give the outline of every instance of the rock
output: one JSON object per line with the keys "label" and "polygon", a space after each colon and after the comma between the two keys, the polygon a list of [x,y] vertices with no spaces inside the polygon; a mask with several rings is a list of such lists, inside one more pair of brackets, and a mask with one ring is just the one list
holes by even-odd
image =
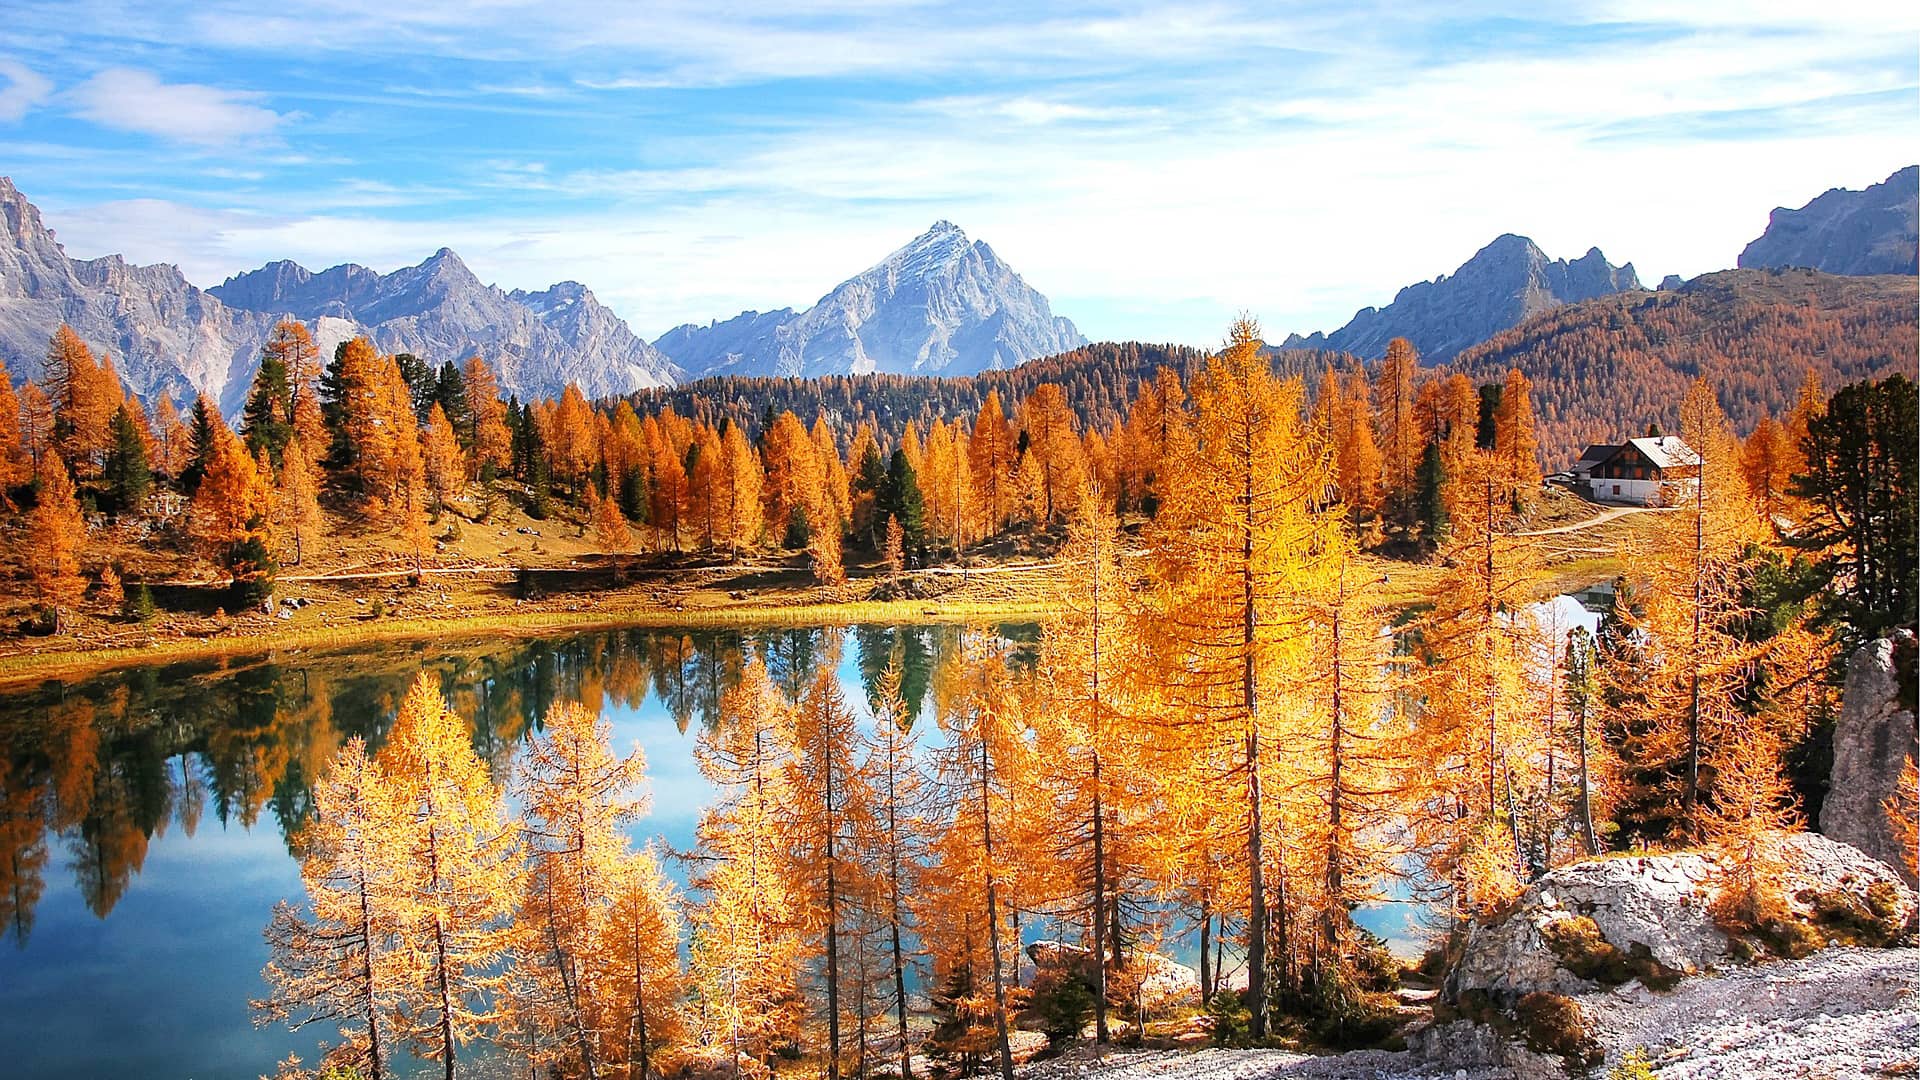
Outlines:
{"label": "rock", "polygon": [[[1186,1005],[1199,1005],[1199,980],[1196,970],[1157,953],[1137,952],[1126,956],[1127,972],[1141,979],[1139,989],[1142,1006],[1150,1012]],[[1091,973],[1092,952],[1086,947],[1058,941],[1042,940],[1028,946],[1026,954],[1035,971],[1072,965]]]}
{"label": "rock", "polygon": [[1027,1063],[1047,1051],[1051,1041],[1045,1034],[1038,1032],[1016,1030],[1009,1033],[1009,1048],[1012,1059],[1016,1064]]}
{"label": "rock", "polygon": [[1898,668],[1904,665],[1910,677],[1916,651],[1913,633],[1901,628],[1891,637],[1865,643],[1848,658],[1842,709],[1833,734],[1833,764],[1830,788],[1820,811],[1819,828],[1824,835],[1853,846],[1896,869],[1910,886],[1916,884],[1902,840],[1896,835],[1883,806],[1897,790],[1904,761],[1916,750],[1916,720],[1914,712],[1898,701]]}
{"label": "rock", "polygon": [[1415,1025],[1406,1033],[1406,1042],[1414,1057],[1431,1067],[1456,1069],[1456,1076],[1491,1068],[1509,1069],[1514,1080],[1566,1080],[1570,1073],[1561,1058],[1534,1051],[1514,1040],[1505,1037],[1488,1025],[1457,1019],[1451,1022]]}
{"label": "rock", "polygon": [[1156,953],[1137,953],[1128,959],[1130,967],[1145,968],[1147,972],[1140,985],[1141,1006],[1150,1013],[1180,1006],[1200,1004],[1200,986],[1197,970]]}
{"label": "rock", "polygon": [[[1587,860],[1557,868],[1527,889],[1508,916],[1491,925],[1471,927],[1460,960],[1448,979],[1444,1000],[1456,1003],[1473,991],[1496,1003],[1509,1004],[1534,991],[1573,995],[1639,980],[1644,989],[1665,990],[1677,979],[1728,964],[1737,957],[1734,945],[1708,914],[1718,866],[1711,854],[1687,853]],[[1790,833],[1779,837],[1788,866],[1781,884],[1795,915],[1832,943],[1885,943],[1900,935],[1916,916],[1915,895],[1885,864],[1819,833]]]}
{"label": "rock", "polygon": [[1639,946],[1651,966],[1690,974],[1723,961],[1731,955],[1728,940],[1705,913],[1713,864],[1703,854],[1679,854],[1590,860],[1559,867],[1526,890],[1509,916],[1490,926],[1472,927],[1460,962],[1448,978],[1448,998],[1476,989],[1508,1001],[1535,990],[1574,994],[1597,985],[1594,979],[1573,973],[1565,953],[1575,946],[1583,925],[1598,933],[1599,943],[1625,955]]}

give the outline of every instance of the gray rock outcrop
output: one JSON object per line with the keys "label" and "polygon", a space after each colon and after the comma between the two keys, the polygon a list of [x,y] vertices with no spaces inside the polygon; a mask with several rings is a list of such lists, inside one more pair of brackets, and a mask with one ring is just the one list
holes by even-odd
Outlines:
{"label": "gray rock outcrop", "polygon": [[1576,260],[1551,260],[1527,237],[1505,234],[1490,242],[1452,274],[1403,287],[1387,307],[1362,309],[1344,326],[1328,334],[1290,335],[1281,347],[1351,352],[1369,360],[1383,356],[1391,339],[1404,336],[1415,346],[1425,364],[1445,363],[1458,353],[1540,313],[1559,306],[1642,287],[1631,262],[1615,268],[1596,247]]}
{"label": "gray rock outcrop", "polygon": [[879,263],[836,287],[804,312],[745,313],[723,322],[678,327],[655,341],[657,346],[691,375],[722,374],[804,377],[875,372],[958,376],[1012,367],[1027,360],[1068,351],[1087,343],[1069,320],[1053,315],[1046,297],[1030,286],[983,241],[972,241],[954,224],[942,221]]}
{"label": "gray rock outcrop", "polygon": [[[1639,949],[1662,968],[1684,974],[1701,972],[1731,957],[1729,941],[1706,913],[1714,867],[1710,858],[1693,852],[1650,856],[1588,860],[1554,869],[1528,889],[1509,916],[1489,926],[1472,927],[1459,963],[1450,977],[1447,991],[1454,996],[1477,989],[1508,1000],[1536,990],[1571,995],[1599,984],[1569,968],[1569,953],[1606,946],[1625,954]],[[1591,929],[1576,922],[1589,919]]]}
{"label": "gray rock outcrop", "polygon": [[1916,645],[1913,633],[1901,628],[1891,636],[1863,644],[1848,658],[1841,713],[1835,725],[1830,789],[1820,810],[1819,828],[1827,837],[1851,845],[1895,868],[1910,885],[1916,884],[1904,845],[1886,811],[1887,801],[1896,794],[1905,761],[1916,752],[1916,715],[1911,707],[1900,700],[1898,668],[1904,663],[1911,679]]}
{"label": "gray rock outcrop", "polygon": [[[1634,980],[1655,984],[1721,967],[1734,959],[1737,951],[1707,911],[1716,887],[1716,861],[1710,854],[1686,853],[1592,859],[1556,868],[1529,887],[1506,917],[1490,925],[1472,927],[1446,990],[1452,999],[1474,990],[1506,1002],[1535,991],[1572,995]],[[1811,832],[1780,835],[1788,868],[1781,886],[1796,915],[1811,922],[1833,917],[1841,904],[1850,912],[1867,913],[1883,907],[1885,924],[1905,927],[1914,919],[1915,895],[1885,864],[1831,838]]]}
{"label": "gray rock outcrop", "polygon": [[1909,166],[1861,191],[1833,188],[1797,209],[1779,208],[1772,211],[1766,230],[1743,250],[1738,259],[1739,268],[1774,268],[1805,267],[1841,275],[1920,274],[1920,166]]}

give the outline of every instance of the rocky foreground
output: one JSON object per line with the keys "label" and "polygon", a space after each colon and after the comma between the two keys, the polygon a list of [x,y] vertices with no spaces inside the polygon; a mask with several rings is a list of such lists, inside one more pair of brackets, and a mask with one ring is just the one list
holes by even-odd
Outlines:
{"label": "rocky foreground", "polygon": [[[1880,1078],[1920,1076],[1920,949],[1834,948],[1808,958],[1732,969],[1721,975],[1684,979],[1669,992],[1655,993],[1637,984],[1575,998],[1593,1025],[1606,1059],[1590,1073],[1602,1077],[1631,1051],[1642,1050],[1660,1080],[1760,1080],[1773,1077]],[[1423,1058],[1411,1052],[1362,1051],[1326,1057],[1275,1050],[1208,1049],[1196,1052],[1156,1051],[1111,1053],[1098,1059],[1088,1055],[1035,1063],[1022,1071],[1029,1080],[1279,1080],[1526,1080],[1565,1074],[1557,1063],[1545,1057],[1502,1065],[1469,1065]]]}

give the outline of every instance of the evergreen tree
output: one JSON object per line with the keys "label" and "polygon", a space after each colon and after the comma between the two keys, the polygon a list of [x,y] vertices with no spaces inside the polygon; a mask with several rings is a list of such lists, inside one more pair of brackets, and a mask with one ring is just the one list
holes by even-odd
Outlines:
{"label": "evergreen tree", "polygon": [[150,488],[151,476],[145,441],[126,404],[122,404],[113,417],[110,432],[112,441],[106,462],[104,476],[111,504],[116,514],[137,511],[145,499]]}
{"label": "evergreen tree", "polygon": [[474,441],[473,432],[473,412],[468,399],[465,377],[458,365],[449,360],[442,365],[436,378],[433,401],[438,404],[459,437],[462,450],[470,452]]}
{"label": "evergreen tree", "polygon": [[289,418],[292,411],[289,376],[285,361],[273,351],[265,351],[243,412],[241,431],[249,451],[255,454],[265,450],[274,464],[279,466],[286,445],[292,436],[292,426]]}
{"label": "evergreen tree", "polygon": [[889,460],[881,509],[882,515],[889,515],[901,525],[904,546],[908,552],[919,553],[924,549],[926,540],[924,500],[915,471],[903,450],[896,449]]}
{"label": "evergreen tree", "polygon": [[434,369],[429,363],[410,353],[398,353],[393,358],[407,387],[413,409],[419,421],[424,422],[431,406],[437,399],[438,380]]}
{"label": "evergreen tree", "polygon": [[1436,543],[1447,531],[1448,517],[1444,492],[1446,478],[1440,444],[1429,442],[1422,454],[1416,475],[1415,488],[1416,492],[1415,509],[1421,542],[1428,545]]}
{"label": "evergreen tree", "polygon": [[1916,442],[1916,386],[1897,373],[1882,382],[1859,382],[1838,390],[1821,414],[1809,417],[1803,447],[1808,472],[1793,479],[1790,492],[1812,504],[1809,526],[1796,543],[1821,553],[1817,563],[1829,587],[1823,591],[1825,617],[1845,622],[1850,640],[1869,640],[1891,627],[1914,622],[1920,593],[1920,551],[1916,551]]}
{"label": "evergreen tree", "polygon": [[351,461],[352,449],[347,430],[347,399],[350,391],[346,370],[346,358],[350,341],[343,341],[337,346],[333,357],[320,377],[319,392],[322,420],[331,440],[327,455],[329,462],[337,468]]}
{"label": "evergreen tree", "polygon": [[218,429],[222,424],[217,407],[203,394],[196,399],[189,424],[188,439],[189,447],[187,467],[179,475],[179,484],[182,492],[190,496],[196,492],[218,444]]}

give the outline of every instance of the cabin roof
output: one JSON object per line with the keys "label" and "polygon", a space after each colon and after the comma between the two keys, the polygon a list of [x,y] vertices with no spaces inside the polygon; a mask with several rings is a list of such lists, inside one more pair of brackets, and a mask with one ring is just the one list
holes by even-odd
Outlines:
{"label": "cabin roof", "polygon": [[1656,436],[1630,439],[1627,445],[1631,445],[1654,465],[1662,469],[1680,466],[1699,466],[1702,462],[1698,454],[1677,436]]}

